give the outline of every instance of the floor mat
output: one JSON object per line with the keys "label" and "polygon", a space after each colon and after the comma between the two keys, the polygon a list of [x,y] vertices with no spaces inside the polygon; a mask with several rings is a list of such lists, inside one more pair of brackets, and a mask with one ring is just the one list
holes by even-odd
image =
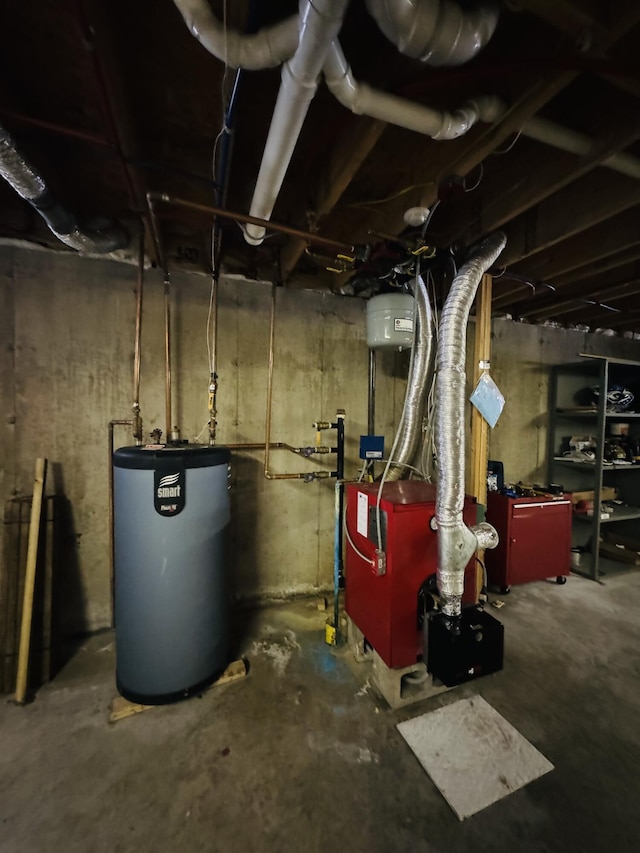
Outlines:
{"label": "floor mat", "polygon": [[479,696],[461,700],[397,725],[398,730],[460,820],[472,815],[552,770],[554,766],[487,702]]}

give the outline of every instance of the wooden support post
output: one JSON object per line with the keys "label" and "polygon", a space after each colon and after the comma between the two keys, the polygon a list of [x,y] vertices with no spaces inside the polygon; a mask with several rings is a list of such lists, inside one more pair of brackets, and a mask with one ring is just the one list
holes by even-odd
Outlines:
{"label": "wooden support post", "polygon": [[[491,321],[492,277],[484,274],[476,298],[476,312],[473,379],[474,387],[490,361],[491,349]],[[489,426],[484,418],[476,408],[472,406],[471,429],[471,468],[470,491],[476,498],[478,503],[486,507],[487,497],[487,475]],[[476,579],[476,594],[483,586],[482,569],[479,564]],[[477,556],[482,560],[485,552],[478,552]]]}
{"label": "wooden support post", "polygon": [[42,503],[45,484],[47,460],[43,458],[39,458],[36,463],[33,497],[32,501],[23,602],[15,699],[16,703],[24,705],[27,689],[28,669],[34,596],[41,516]]}

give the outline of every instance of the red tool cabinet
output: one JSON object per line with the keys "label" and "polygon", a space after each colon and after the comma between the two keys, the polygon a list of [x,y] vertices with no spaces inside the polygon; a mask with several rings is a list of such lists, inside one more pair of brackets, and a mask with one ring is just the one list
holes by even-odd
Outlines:
{"label": "red tool cabinet", "polygon": [[555,577],[561,584],[570,572],[572,507],[571,500],[565,496],[558,498],[530,497],[511,497],[495,492],[489,492],[487,499],[487,519],[496,529],[501,540],[496,549],[484,552],[489,584],[499,587],[505,593],[511,585]]}
{"label": "red tool cabinet", "polygon": [[[347,613],[372,646],[389,667],[398,668],[413,665],[422,653],[422,633],[418,627],[418,593],[425,580],[437,571],[437,535],[429,525],[435,514],[436,486],[418,481],[398,481],[384,485],[380,505],[386,557],[386,573],[380,576],[369,560],[375,560],[377,533],[375,514],[379,483],[347,483],[346,518],[347,530],[354,545],[367,560],[359,556],[347,540],[345,574],[345,607]],[[463,604],[475,604],[477,600],[475,562],[472,558],[466,571]],[[477,510],[475,498],[466,497],[462,516],[468,525],[476,524]]]}

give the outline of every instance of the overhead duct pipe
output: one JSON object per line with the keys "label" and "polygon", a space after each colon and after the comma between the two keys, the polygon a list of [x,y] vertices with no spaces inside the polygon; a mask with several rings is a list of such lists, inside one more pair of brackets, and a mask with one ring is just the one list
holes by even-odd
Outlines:
{"label": "overhead duct pipe", "polygon": [[250,70],[258,70],[277,66],[293,56],[298,45],[299,29],[299,19],[296,14],[270,27],[264,28],[254,34],[243,34],[231,28],[225,27],[212,12],[207,0],[174,0],[174,4],[180,12],[188,28],[207,50],[222,61],[228,66]]}
{"label": "overhead duct pipe", "polygon": [[332,44],[323,68],[326,84],[338,101],[354,113],[366,115],[428,136],[436,140],[454,139],[465,134],[478,121],[490,123],[496,121],[504,113],[504,106],[498,97],[492,96],[480,96],[463,104],[459,109],[452,111],[437,110],[373,88],[366,84],[356,81],[337,39]]}
{"label": "overhead duct pipe", "polygon": [[67,246],[81,252],[103,254],[125,248],[129,242],[129,236],[123,227],[109,220],[97,221],[89,226],[81,227],[73,215],[57,201],[47,186],[44,179],[19,151],[14,138],[0,125],[0,176],[6,180],[18,194],[38,212],[54,235]]}
{"label": "overhead duct pipe", "polygon": [[406,476],[415,457],[420,444],[425,403],[433,380],[435,356],[434,339],[434,318],[428,295],[427,287],[421,276],[416,276],[414,284],[414,337],[409,374],[402,414],[394,446],[393,458],[385,477],[385,481],[395,481]]}
{"label": "overhead duct pipe", "polygon": [[384,34],[404,54],[435,66],[463,64],[473,58],[487,43],[494,33],[499,15],[498,5],[489,1],[475,10],[463,11],[458,5],[450,0],[366,0],[367,8]]}
{"label": "overhead duct pipe", "polygon": [[438,469],[436,500],[436,518],[438,530],[438,555],[437,580],[443,614],[454,617],[460,615],[466,565],[476,550],[496,548],[499,536],[491,525],[484,523],[469,528],[463,522],[463,507],[465,492],[465,380],[466,332],[471,307],[482,276],[496,261],[506,245],[505,234],[497,231],[483,240],[455,277],[441,315],[437,355],[435,435]]}
{"label": "overhead duct pipe", "polygon": [[[282,66],[281,83],[255,188],[250,210],[250,216],[269,219],[281,187],[311,102],[317,89],[317,81],[333,39],[337,37],[349,0],[303,0],[301,5],[300,28],[298,47],[293,57]],[[247,225],[245,229],[245,239],[253,245],[261,245],[265,234],[265,228]]]}

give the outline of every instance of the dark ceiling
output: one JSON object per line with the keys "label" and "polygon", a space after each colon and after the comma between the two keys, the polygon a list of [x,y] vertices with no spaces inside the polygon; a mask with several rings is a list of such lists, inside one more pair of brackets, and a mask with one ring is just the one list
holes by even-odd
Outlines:
{"label": "dark ceiling", "polygon": [[[439,141],[347,111],[321,83],[314,99],[272,215],[273,222],[353,246],[371,246],[370,261],[337,261],[332,248],[275,230],[259,248],[247,245],[237,222],[219,217],[221,269],[281,281],[289,286],[320,287],[367,295],[381,275],[387,288],[419,242],[419,233],[404,226],[403,213],[409,207],[437,205],[424,236],[423,269],[431,263],[442,290],[470,244],[497,227],[506,231],[507,247],[494,272],[494,310],[529,320],[640,332],[640,4],[635,0],[512,0],[503,5],[494,38],[472,61],[457,67],[435,68],[401,55],[379,30],[361,0],[352,0],[339,39],[358,80],[436,109],[451,109],[477,95],[498,95],[508,107],[499,123],[475,126],[459,140]],[[146,193],[163,194],[207,207],[215,205],[247,215],[280,82],[280,69],[236,72],[208,53],[189,31],[171,0],[64,0],[35,3],[4,0],[0,120],[63,204],[79,217],[109,216],[145,231],[147,252],[157,265],[210,267],[211,213],[158,201],[149,206]],[[60,246],[28,204],[3,182],[0,186],[0,236]],[[296,2],[210,2],[214,12],[236,30],[257,29],[296,11]],[[519,132],[534,115],[577,133],[588,143],[579,154],[549,146]],[[227,189],[213,181],[214,143],[236,82]],[[604,163],[619,152],[626,152],[622,171]],[[326,269],[353,266],[340,274]]]}

